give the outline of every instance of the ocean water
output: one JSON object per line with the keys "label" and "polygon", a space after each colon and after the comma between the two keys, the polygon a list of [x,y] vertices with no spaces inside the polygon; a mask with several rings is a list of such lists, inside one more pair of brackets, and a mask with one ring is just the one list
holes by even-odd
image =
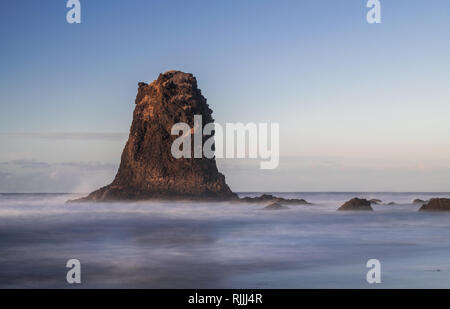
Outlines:
{"label": "ocean water", "polygon": [[[269,211],[261,209],[266,205],[233,204],[227,203],[157,202],[99,204],[65,204],[66,200],[81,197],[73,194],[0,194],[0,288],[254,288],[450,288],[450,213],[418,213],[419,205],[411,204],[415,198],[450,197],[450,193],[280,193],[278,196],[306,199],[314,205],[289,206],[288,210]],[[335,211],[342,203],[354,197],[377,198],[386,203],[394,201],[396,206],[375,205],[373,213],[341,212]],[[66,283],[66,261],[74,258],[80,260],[82,284],[74,286]],[[366,282],[366,264],[369,259],[378,259],[381,263],[381,284],[371,285]],[[240,196],[254,196],[254,193],[241,193]]]}

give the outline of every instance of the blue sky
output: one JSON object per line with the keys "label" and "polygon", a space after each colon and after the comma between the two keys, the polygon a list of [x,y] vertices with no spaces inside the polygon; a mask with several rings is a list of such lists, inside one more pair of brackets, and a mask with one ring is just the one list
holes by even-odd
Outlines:
{"label": "blue sky", "polygon": [[[128,1],[82,0],[82,23],[78,25],[66,23],[66,0],[52,1],[1,1],[0,6],[0,68],[0,174],[0,191],[88,191],[111,180],[115,172],[131,121],[138,81],[151,82],[161,72],[177,69],[193,73],[214,112],[217,122],[280,122],[281,146],[280,168],[273,171],[259,171],[255,162],[226,161],[218,164],[235,191],[448,191],[450,163],[450,95],[449,91],[450,77],[450,1],[382,0],[382,24],[371,25],[366,22],[366,0],[322,0],[168,1],[132,0]],[[82,169],[87,164],[95,164],[100,168]],[[30,167],[30,162],[46,164]]]}

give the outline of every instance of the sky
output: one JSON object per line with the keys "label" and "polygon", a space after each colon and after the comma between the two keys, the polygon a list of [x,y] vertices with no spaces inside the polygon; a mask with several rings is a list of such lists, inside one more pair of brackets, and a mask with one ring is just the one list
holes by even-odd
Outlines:
{"label": "sky", "polygon": [[13,0],[0,2],[0,192],[88,192],[113,180],[131,123],[138,81],[151,82],[162,72],[174,69],[194,73],[217,122],[278,122],[280,126],[280,166],[274,170],[260,170],[258,160],[219,160],[218,165],[233,191],[450,191],[450,121],[450,39],[450,2],[446,0],[381,0],[382,24],[368,24],[366,0],[288,0],[166,1],[136,0],[123,1],[81,0],[81,24],[67,24],[66,0],[32,1]]}

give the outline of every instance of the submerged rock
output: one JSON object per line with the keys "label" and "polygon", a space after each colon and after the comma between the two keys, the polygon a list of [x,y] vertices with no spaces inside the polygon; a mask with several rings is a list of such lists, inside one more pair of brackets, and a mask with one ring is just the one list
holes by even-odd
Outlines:
{"label": "submerged rock", "polygon": [[395,202],[391,202],[386,205],[390,205],[389,206],[397,205]]}
{"label": "submerged rock", "polygon": [[422,206],[419,210],[420,211],[450,211],[450,199],[444,198],[433,198],[426,204]]}
{"label": "submerged rock", "polygon": [[287,205],[312,205],[303,199],[287,199],[267,194],[264,194],[258,197],[246,197],[239,199],[239,202],[252,203],[265,203],[269,202],[282,204]]}
{"label": "submerged rock", "polygon": [[365,199],[353,198],[342,205],[338,210],[339,211],[372,211],[371,202]]}
{"label": "submerged rock", "polygon": [[285,210],[290,208],[285,206],[284,206],[278,203],[273,203],[269,205],[264,208],[264,210]]}
{"label": "submerged rock", "polygon": [[[132,123],[128,140],[122,154],[120,166],[116,176],[112,183],[92,193],[86,197],[72,202],[104,202],[122,200],[168,199],[207,199],[222,200],[237,199],[237,195],[231,191],[225,181],[225,177],[217,169],[215,158],[173,158],[171,151],[171,145],[178,136],[171,135],[172,126],[177,123],[183,122],[194,128],[194,115],[201,115],[203,126],[214,121],[212,117],[212,112],[198,87],[196,78],[191,74],[175,71],[170,71],[159,75],[158,79],[149,84],[139,83]],[[203,144],[210,136],[201,136]],[[192,138],[195,130],[192,129],[190,133]]]}

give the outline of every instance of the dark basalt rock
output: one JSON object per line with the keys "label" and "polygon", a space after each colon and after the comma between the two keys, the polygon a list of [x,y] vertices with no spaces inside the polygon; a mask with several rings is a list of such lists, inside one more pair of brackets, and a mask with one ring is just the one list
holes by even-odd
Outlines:
{"label": "dark basalt rock", "polygon": [[365,199],[353,198],[342,205],[338,210],[339,211],[372,211],[371,202]]}
{"label": "dark basalt rock", "polygon": [[264,210],[285,210],[290,208],[285,206],[284,206],[278,203],[273,203],[269,205],[264,208]]}
{"label": "dark basalt rock", "polygon": [[433,198],[426,204],[422,206],[419,210],[420,211],[450,211],[450,199],[444,198]]}
{"label": "dark basalt rock", "polygon": [[267,194],[264,194],[258,197],[246,197],[239,199],[239,202],[250,203],[277,203],[285,205],[312,205],[303,199],[287,199]]}
{"label": "dark basalt rock", "polygon": [[424,204],[428,202],[429,201],[425,201],[420,199],[415,199],[413,202],[413,204]]}
{"label": "dark basalt rock", "polygon": [[[206,201],[210,200],[231,201],[253,203],[266,203],[273,202],[292,205],[310,204],[302,199],[288,199],[280,198],[270,195],[263,195],[259,197],[239,199],[237,195],[231,191],[225,181],[225,176],[218,172],[215,159],[201,158],[183,158],[177,159],[172,156],[171,149],[172,143],[178,136],[171,135],[172,126],[176,123],[183,122],[194,128],[194,115],[202,115],[202,122],[203,126],[214,121],[212,117],[212,111],[197,86],[196,78],[191,74],[175,71],[170,71],[162,74],[150,84],[139,83],[132,123],[128,140],[122,154],[120,166],[115,178],[112,183],[91,193],[86,197],[68,202],[104,202],[146,200],[189,200]],[[203,136],[203,144],[210,136]],[[194,151],[192,141],[192,154]],[[191,135],[195,132],[193,128]]]}
{"label": "dark basalt rock", "polygon": [[[158,79],[149,84],[139,83],[132,123],[128,140],[122,154],[120,167],[115,178],[111,184],[93,192],[88,196],[73,202],[102,202],[127,200],[163,199],[224,200],[237,199],[237,195],[232,192],[226,183],[224,175],[218,172],[215,159],[201,158],[174,158],[171,153],[171,144],[178,136],[171,135],[172,126],[176,123],[183,122],[194,128],[194,115],[202,115],[203,126],[214,121],[212,117],[212,112],[197,85],[196,79],[193,75],[177,71],[170,71],[159,75]],[[203,143],[211,136],[203,136]]]}

